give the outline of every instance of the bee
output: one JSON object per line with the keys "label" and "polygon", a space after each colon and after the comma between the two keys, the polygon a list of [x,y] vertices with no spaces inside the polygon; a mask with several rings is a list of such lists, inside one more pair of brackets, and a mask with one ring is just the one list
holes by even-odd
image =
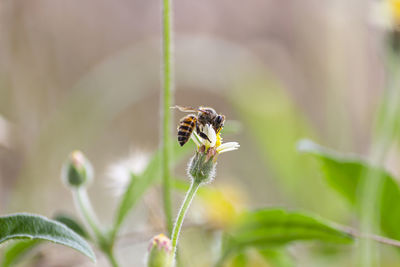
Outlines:
{"label": "bee", "polygon": [[207,140],[211,142],[209,138],[203,131],[204,125],[210,124],[213,128],[217,135],[224,126],[225,116],[217,113],[213,108],[209,107],[205,107],[201,106],[197,109],[189,107],[174,106],[183,112],[197,112],[196,116],[195,114],[190,114],[182,118],[180,121],[178,129],[178,142],[182,147],[189,139],[195,128],[197,134],[202,138]]}

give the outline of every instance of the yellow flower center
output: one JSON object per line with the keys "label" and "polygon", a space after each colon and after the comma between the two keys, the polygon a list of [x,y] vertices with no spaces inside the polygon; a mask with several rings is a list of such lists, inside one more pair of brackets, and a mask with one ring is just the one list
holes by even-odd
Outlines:
{"label": "yellow flower center", "polygon": [[220,131],[219,131],[216,136],[217,136],[216,143],[216,145],[214,146],[219,147],[221,145],[222,139],[221,134],[220,136]]}

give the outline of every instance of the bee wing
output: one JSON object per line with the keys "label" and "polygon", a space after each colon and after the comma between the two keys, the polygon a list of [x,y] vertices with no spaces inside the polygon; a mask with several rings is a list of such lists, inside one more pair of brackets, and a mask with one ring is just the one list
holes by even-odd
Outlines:
{"label": "bee wing", "polygon": [[190,107],[185,107],[177,105],[171,108],[176,108],[183,112],[197,112],[201,110]]}

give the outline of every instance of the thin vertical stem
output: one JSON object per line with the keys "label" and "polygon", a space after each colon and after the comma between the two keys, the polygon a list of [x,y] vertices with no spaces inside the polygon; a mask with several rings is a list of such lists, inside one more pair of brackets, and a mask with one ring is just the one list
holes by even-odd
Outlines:
{"label": "thin vertical stem", "polygon": [[163,40],[162,44],[163,48],[163,60],[162,64],[163,86],[162,109],[162,170],[163,192],[163,202],[167,228],[169,233],[171,233],[172,227],[172,214],[170,184],[171,169],[170,165],[171,147],[170,141],[171,121],[171,113],[170,108],[172,105],[173,79],[173,57],[172,30],[172,16],[171,12],[172,8],[172,0],[162,0],[162,13],[163,35]]}
{"label": "thin vertical stem", "polygon": [[110,263],[111,266],[115,267],[119,266],[117,261],[114,255],[113,245],[105,235],[101,228],[99,223],[95,212],[91,204],[89,197],[88,197],[86,188],[79,188],[73,191],[73,197],[78,210],[79,210],[86,224],[87,224],[94,234],[96,242],[98,246],[105,254]]}
{"label": "thin vertical stem", "polygon": [[[389,58],[388,71],[388,83],[383,100],[383,109],[380,115],[382,120],[378,126],[376,139],[372,147],[370,158],[372,164],[376,166],[382,166],[384,162],[387,153],[393,140],[396,128],[396,124],[400,111],[400,90],[398,89],[399,83],[398,73],[400,72],[399,64],[397,63],[398,55],[395,56],[394,64],[390,64],[392,59]],[[361,188],[360,202],[361,206],[361,219],[360,228],[362,232],[368,235],[374,232],[374,225],[379,225],[380,202],[382,185],[382,173],[371,171],[365,174],[365,178]],[[368,267],[378,265],[378,249],[376,248],[375,241],[369,238],[361,238],[360,243],[359,266]]]}
{"label": "thin vertical stem", "polygon": [[112,249],[106,252],[107,259],[109,260],[109,261],[112,267],[117,267],[119,266],[117,261],[115,257]]}
{"label": "thin vertical stem", "polygon": [[186,195],[179,212],[173,229],[171,238],[172,246],[172,250],[173,260],[174,258],[176,253],[179,235],[182,227],[185,216],[190,205],[200,185],[200,183],[193,181]]}
{"label": "thin vertical stem", "polygon": [[84,220],[94,234],[96,239],[97,240],[101,239],[102,235],[102,232],[99,225],[97,217],[94,211],[88,196],[87,193],[86,188],[79,188],[75,190],[73,190],[73,197],[78,210],[79,210]]}

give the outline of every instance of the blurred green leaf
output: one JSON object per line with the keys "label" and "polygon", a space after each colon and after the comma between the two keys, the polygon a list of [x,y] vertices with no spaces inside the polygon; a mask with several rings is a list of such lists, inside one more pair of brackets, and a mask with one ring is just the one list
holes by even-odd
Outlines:
{"label": "blurred green leaf", "polygon": [[242,252],[243,253],[239,253],[233,257],[230,267],[244,267],[248,266],[248,259],[246,254]]}
{"label": "blurred green leaf", "polygon": [[[118,209],[116,218],[115,222],[114,231],[116,232],[120,227],[130,211],[136,203],[141,196],[150,185],[153,179],[152,179],[155,175],[159,175],[159,170],[156,165],[160,159],[160,155],[161,154],[157,153],[148,166],[152,166],[152,168],[146,170],[146,171],[150,178],[145,177],[147,176],[137,177],[131,173],[131,179],[129,184],[123,196]],[[148,179],[140,179],[144,177]]]}
{"label": "blurred green leaf", "polygon": [[400,189],[395,178],[383,169],[372,166],[365,160],[355,155],[344,155],[316,144],[308,140],[302,140],[298,146],[299,150],[308,154],[312,155],[322,162],[324,176],[330,185],[357,208],[358,193],[357,188],[362,183],[366,177],[375,177],[366,173],[374,173],[382,180],[382,184],[380,204],[380,227],[389,237],[400,240]]}
{"label": "blurred green leaf", "polygon": [[[191,181],[187,179],[186,181],[185,179],[180,177],[181,178],[173,178],[171,181],[171,183],[172,187],[179,191],[184,193],[187,192],[190,186],[190,183]],[[199,189],[201,189],[200,187]]]}
{"label": "blurred green leaf", "polygon": [[18,214],[14,214],[2,217],[0,217],[0,243],[13,239],[23,239],[46,240],[72,248],[84,254],[93,260],[95,260],[95,256],[91,248],[86,241],[73,231],[61,223],[48,219],[42,216],[23,213]]}
{"label": "blurred green leaf", "polygon": [[239,251],[224,262],[223,266],[236,267],[260,266],[271,267],[291,267],[295,266],[294,260],[288,253],[285,248],[260,248],[258,249],[248,249]]}
{"label": "blurred green leaf", "polygon": [[288,253],[285,249],[259,249],[258,251],[272,267],[291,267],[295,266],[295,263],[293,259]]}
{"label": "blurred green leaf", "polygon": [[7,246],[4,252],[3,256],[2,267],[14,266],[17,262],[18,262],[28,253],[39,244],[43,241],[38,239],[32,239],[34,240],[29,240],[17,241],[14,243]]}
{"label": "blurred green leaf", "polygon": [[88,233],[85,229],[76,219],[69,215],[67,214],[62,213],[58,214],[53,218],[57,221],[65,225],[76,233],[80,235],[82,237],[88,240],[90,237]]}
{"label": "blurred green leaf", "polygon": [[[254,144],[261,154],[262,158],[265,162],[269,173],[277,182],[280,190],[285,194],[284,198],[292,201],[293,205],[304,207],[321,215],[339,220],[346,215],[346,203],[333,194],[329,194],[328,188],[320,182],[314,172],[315,166],[313,161],[298,154],[295,148],[298,140],[307,136],[315,136],[316,131],[301,110],[295,103],[280,84],[271,79],[266,78],[265,80],[245,80],[241,88],[231,95],[233,103],[237,107],[247,133],[251,135]],[[248,170],[249,174],[253,170],[256,166]],[[337,205],[330,205],[333,201]],[[316,197],[320,201],[315,201]]]}
{"label": "blurred green leaf", "polygon": [[[33,240],[27,240],[17,241],[7,247],[4,252],[2,266],[4,267],[13,265],[17,263],[23,257],[32,250],[38,245],[42,243],[42,240],[35,239]],[[91,239],[86,231],[72,216],[65,214],[58,214],[53,218],[57,221],[65,225],[72,230],[81,236],[86,239]]]}
{"label": "blurred green leaf", "polygon": [[[149,187],[156,181],[160,179],[161,171],[161,160],[160,151],[157,151],[153,157],[145,170],[142,175],[138,176],[131,174],[131,180],[123,196],[119,205],[115,219],[113,233],[113,239],[125,219],[133,207]],[[193,149],[193,146],[188,144],[183,147],[181,147],[174,143],[173,156],[173,162],[178,162]]]}
{"label": "blurred green leaf", "polygon": [[350,244],[354,239],[348,234],[340,230],[331,223],[316,217],[298,212],[290,212],[280,209],[264,209],[251,212],[244,213],[232,229],[227,231],[223,243],[223,259],[233,252],[241,251],[249,247],[256,247],[260,249],[281,247],[295,241],[300,241],[315,240],[325,242],[344,244]]}

